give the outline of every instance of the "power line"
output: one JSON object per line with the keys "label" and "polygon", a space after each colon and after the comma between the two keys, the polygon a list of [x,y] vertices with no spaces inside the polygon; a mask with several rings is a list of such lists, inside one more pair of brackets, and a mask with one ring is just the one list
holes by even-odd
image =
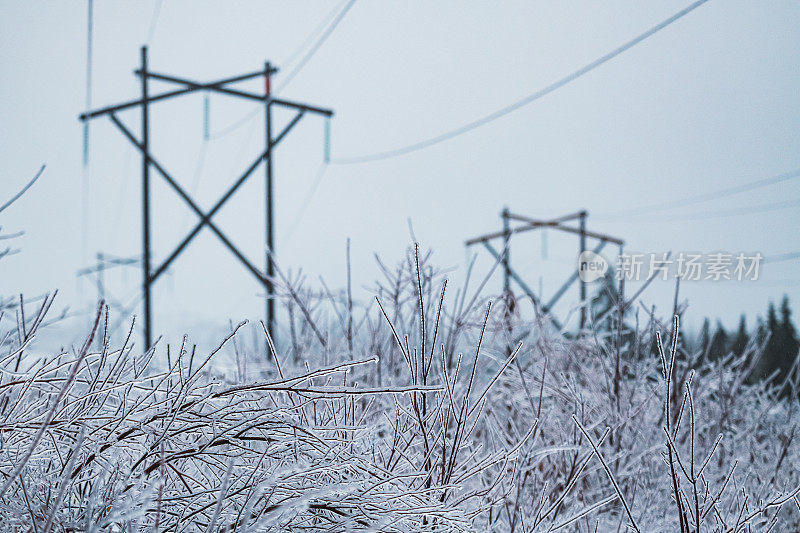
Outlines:
{"label": "power line", "polygon": [[156,4],[154,6],[154,10],[148,32],[146,43],[150,45],[153,39],[154,35],[160,15],[163,0],[156,0]]}
{"label": "power line", "polygon": [[[197,193],[203,173],[208,145],[208,140],[203,139],[194,172],[193,180],[189,190],[191,196],[195,196]],[[187,211],[184,213],[180,227],[184,227],[187,220],[189,219],[190,213]]]}
{"label": "power line", "polygon": [[795,252],[791,252],[773,256],[766,257],[763,261],[772,263],[792,260],[800,258],[800,251]]}
{"label": "power line", "polygon": [[300,207],[297,211],[294,219],[289,226],[283,237],[284,243],[290,239],[302,219],[316,192],[329,165],[328,163],[323,162],[318,169],[310,187]]}
{"label": "power line", "polygon": [[716,191],[700,194],[677,200],[653,204],[649,205],[602,215],[604,217],[610,217],[625,216],[641,214],[650,214],[656,211],[668,210],[700,203],[725,197],[795,179],[800,178],[800,169],[796,169],[791,171]]}
{"label": "power line", "polygon": [[326,14],[312,31],[306,37],[283,61],[284,68],[288,68],[288,66],[293,64],[300,55],[328,25],[340,8],[338,4]]}
{"label": "power line", "polygon": [[[318,39],[311,47],[304,57],[292,69],[281,82],[274,92],[279,93],[295,77],[333,32],[356,1],[354,0],[345,0],[344,7],[335,7],[309,35],[297,49],[289,57],[284,64],[291,64],[314,39]],[[320,36],[323,31],[324,34]]]}
{"label": "power line", "polygon": [[215,140],[221,138],[234,131],[253,120],[259,113],[263,111],[262,106],[257,106],[242,117],[219,131],[209,135],[209,140]]}
{"label": "power line", "polygon": [[552,93],[613,59],[696,9],[709,0],[698,0],[692,4],[622,45],[553,83],[509,105],[478,119],[447,132],[400,148],[359,156],[334,159],[331,163],[340,164],[353,164],[371,162],[391,158],[421,150],[446,141],[471,131],[494,121]]}
{"label": "power line", "polygon": [[315,54],[333,32],[354,4],[356,0],[349,0],[344,7],[306,54],[290,72],[285,77],[281,79],[279,86],[276,90],[278,93],[288,85],[292,80]]}
{"label": "power line", "polygon": [[36,182],[43,172],[46,166],[43,164],[39,171],[36,174],[20,191],[7,201],[0,207],[0,213],[10,206],[16,201]]}
{"label": "power line", "polygon": [[678,219],[697,220],[719,218],[734,216],[738,216],[755,214],[800,206],[800,200],[792,200],[783,202],[763,204],[747,207],[722,210],[711,212],[699,213],[695,213],[687,215],[675,215],[674,218]]}
{"label": "power line", "polygon": [[[89,188],[89,126],[88,122],[83,124],[83,161],[81,176],[81,256],[82,260],[88,259],[89,204],[90,195]],[[87,0],[87,37],[86,60],[86,84],[85,103],[87,112],[91,107],[92,97],[92,90],[93,38],[94,34],[93,25],[93,0]]]}
{"label": "power line", "polygon": [[[290,58],[291,62],[299,51],[303,48],[327,25],[327,27],[308,51],[284,78],[276,89],[277,94],[287,86],[317,52],[338,26],[354,4],[356,0],[348,0],[345,4],[329,24],[330,17],[326,17],[323,24],[319,25]],[[328,167],[329,163],[325,161],[319,168],[302,204],[298,211],[287,232],[285,240],[291,236],[302,219],[315,194]],[[220,132],[209,138],[214,139],[219,138],[237,129],[241,126],[249,122],[256,116],[260,109],[254,110]]]}
{"label": "power line", "polygon": [[[87,21],[87,47],[86,70],[85,108],[87,111],[91,108],[92,94],[92,67],[93,45],[93,0],[88,0]],[[88,157],[89,153],[88,149],[89,141],[89,124],[85,123],[83,129],[83,164],[85,168],[88,163]]]}
{"label": "power line", "polygon": [[[328,16],[324,18],[322,23],[315,28],[297,49],[287,59],[286,63],[292,62],[300,53],[320,32],[325,31],[312,46],[312,47],[294,68],[281,81],[275,92],[277,95],[293,79],[318,50],[336,28],[355,2],[355,0],[347,0],[346,4],[340,11],[337,6]],[[243,126],[255,118],[262,110],[262,106],[258,106],[239,119],[217,132],[210,135],[208,139],[213,140],[221,138]],[[336,11],[339,11],[331,23],[331,18]]]}
{"label": "power line", "polygon": [[[743,216],[785,209],[800,206],[800,199],[777,202],[773,202],[738,208],[725,209],[721,210],[669,215],[667,220],[672,221],[689,221],[722,218],[734,216]],[[651,221],[657,223],[663,223],[666,219],[662,216],[655,216],[647,214],[630,215],[640,218],[645,216],[646,220],[636,222],[638,223]]]}

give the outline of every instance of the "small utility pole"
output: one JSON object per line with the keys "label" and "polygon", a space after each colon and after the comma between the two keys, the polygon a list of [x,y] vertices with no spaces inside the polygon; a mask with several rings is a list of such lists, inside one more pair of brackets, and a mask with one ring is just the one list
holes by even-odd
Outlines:
{"label": "small utility pole", "polygon": [[97,301],[105,301],[109,305],[115,302],[106,289],[105,283],[104,272],[109,269],[124,266],[129,266],[138,267],[141,259],[138,257],[119,257],[101,252],[97,252],[95,265],[84,268],[77,271],[77,276],[80,277],[94,275],[97,292]]}
{"label": "small utility pole", "polygon": [[[97,252],[95,265],[84,268],[77,271],[77,276],[80,277],[94,275],[97,293],[97,302],[104,301],[109,308],[120,307],[122,316],[128,313],[122,304],[114,299],[112,294],[106,288],[104,272],[111,268],[129,266],[138,267],[140,261],[140,257],[117,257],[101,252]],[[102,346],[103,340],[102,336],[97,336],[97,340],[98,346]]]}
{"label": "small utility pole", "polygon": [[104,254],[101,252],[97,252],[97,263],[98,267],[97,272],[97,279],[96,279],[98,295],[98,301],[106,301],[105,294],[104,281],[103,272],[104,268],[102,268],[104,261]]}
{"label": "small utility pole", "polygon": [[[579,231],[580,229],[579,240],[579,258],[586,250],[586,222],[587,212],[583,210],[579,212]],[[580,313],[580,330],[582,331],[585,327],[587,315],[586,300],[586,282],[580,277],[580,300],[581,304]]]}
{"label": "small utility pole", "polygon": [[150,166],[149,151],[149,124],[148,109],[149,105],[148,94],[148,67],[147,46],[142,46],[141,51],[141,86],[142,90],[141,111],[141,123],[142,185],[142,216],[143,248],[142,265],[143,269],[144,321],[144,334],[145,348],[149,349],[152,345],[151,285],[151,260],[150,253],[151,249],[150,236],[150,195],[149,170]]}
{"label": "small utility pole", "polygon": [[[270,64],[267,60],[264,67],[265,99],[264,109],[265,113],[265,145],[266,151],[269,155],[265,163],[265,209],[266,213],[265,222],[265,240],[266,248],[265,267],[267,283],[266,307],[267,327],[274,340],[276,336],[275,325],[275,315],[274,266],[272,257],[275,252],[274,244],[273,203],[273,191],[272,168],[273,159],[272,146],[271,87],[271,73],[272,69]],[[270,353],[269,348],[266,353]]]}
{"label": "small utility pole", "polygon": [[509,356],[512,351],[512,345],[511,336],[513,331],[512,324],[512,307],[514,298],[511,290],[510,281],[511,277],[510,254],[510,238],[511,234],[510,230],[509,211],[505,206],[501,214],[503,225],[503,240],[504,244],[503,257],[504,276],[503,279],[503,295],[505,303],[504,310],[504,317],[508,339],[506,351]]}
{"label": "small utility pole", "polygon": [[503,290],[506,297],[510,291],[510,276],[511,272],[510,265],[510,236],[509,211],[507,207],[501,212],[501,216],[503,225],[503,240],[504,244],[503,255],[504,281]]}

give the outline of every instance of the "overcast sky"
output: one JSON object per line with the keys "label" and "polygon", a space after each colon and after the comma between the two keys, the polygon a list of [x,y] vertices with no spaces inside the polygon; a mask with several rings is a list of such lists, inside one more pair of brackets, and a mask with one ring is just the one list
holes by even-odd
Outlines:
{"label": "overcast sky", "polygon": [[[463,275],[466,238],[499,229],[502,206],[535,218],[588,209],[590,229],[624,237],[628,251],[760,252],[767,257],[799,250],[800,178],[678,208],[619,217],[620,212],[712,193],[800,168],[800,3],[711,0],[683,18],[599,68],[547,96],[483,127],[423,150],[373,163],[328,166],[313,189],[323,163],[323,119],[307,115],[275,152],[277,254],[283,269],[302,268],[313,284],[321,274],[331,287],[345,284],[345,239],[352,238],[353,275],[360,299],[366,300],[377,276],[373,252],[394,263],[411,242],[408,218],[421,245],[434,249],[436,263]],[[397,148],[443,133],[506,106],[578,69],[682,9],[689,1],[415,2],[357,0],[322,47],[280,92],[281,96],[335,109],[331,129],[332,158],[340,159]],[[23,199],[0,215],[3,232],[26,231],[14,244],[23,251],[0,262],[3,295],[21,291],[31,296],[59,287],[61,305],[86,306],[96,295],[92,284],[76,282],[76,271],[90,263],[97,251],[124,256],[140,254],[141,158],[106,118],[90,124],[90,166],[82,168],[82,129],[77,117],[86,105],[87,2],[5,1],[1,1],[0,198],[10,197],[46,162],[45,174]],[[288,73],[307,49],[307,38],[344,3],[308,2],[118,2],[95,0],[92,102],[95,107],[138,97],[139,47],[149,45],[151,70],[207,81],[260,69],[267,59]],[[152,153],[207,209],[264,147],[263,116],[256,103],[210,95],[210,141],[203,140],[203,95],[195,94],[151,107]],[[261,288],[206,229],[155,289],[156,330],[201,332],[201,325],[262,316]],[[690,299],[689,323],[718,318],[733,327],[742,311],[752,319],[786,292],[800,310],[800,278],[797,260],[763,265],[759,282],[696,282],[682,284],[682,296]],[[550,296],[573,269],[577,246],[574,236],[548,233],[545,259],[540,235],[516,236],[512,263],[531,284]],[[263,264],[263,169],[219,212],[218,223],[257,265]],[[153,192],[154,263],[163,259],[196,221],[179,198],[155,176]],[[135,298],[140,277],[136,269],[108,272],[109,291],[121,301]],[[673,284],[656,281],[643,298],[666,314],[671,308]],[[119,115],[138,134],[139,114],[133,109]],[[559,312],[565,313],[578,297],[572,290]],[[477,268],[485,273],[491,262],[482,253]],[[283,124],[292,114],[276,112],[276,121]],[[241,86],[260,92],[261,80]],[[83,199],[83,179],[88,183],[88,201]]]}

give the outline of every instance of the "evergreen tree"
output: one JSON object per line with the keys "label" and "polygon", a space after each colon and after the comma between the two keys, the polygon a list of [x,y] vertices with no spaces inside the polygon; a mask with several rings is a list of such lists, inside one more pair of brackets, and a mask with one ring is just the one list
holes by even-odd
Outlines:
{"label": "evergreen tree", "polygon": [[759,379],[764,379],[774,372],[780,365],[780,356],[777,337],[779,338],[777,313],[773,302],[769,303],[766,320],[762,325],[760,329],[759,336],[762,342],[766,341],[758,366],[757,373]]}
{"label": "evergreen tree", "polygon": [[[766,323],[760,328],[759,336],[762,340],[768,337],[756,374],[759,379],[763,379],[774,373],[773,384],[783,383],[792,367],[800,347],[800,342],[795,328],[791,321],[791,311],[789,305],[788,298],[784,296],[781,304],[780,319],[773,303],[769,304]],[[782,390],[785,395],[789,389]]]}
{"label": "evergreen tree", "polygon": [[710,359],[718,359],[723,357],[729,353],[729,337],[720,321],[717,321],[715,332],[710,342],[708,353]]}
{"label": "evergreen tree", "polygon": [[711,340],[710,335],[710,322],[708,318],[705,318],[695,343],[695,350],[699,352],[704,355],[709,346]]}
{"label": "evergreen tree", "polygon": [[785,378],[791,370],[800,348],[800,340],[798,340],[797,332],[791,320],[791,311],[789,305],[788,297],[784,295],[781,305],[780,313],[781,317],[778,327],[778,348],[781,354],[780,363],[781,377]]}
{"label": "evergreen tree", "polygon": [[760,315],[757,319],[757,324],[755,332],[755,337],[758,345],[762,345],[765,341],[768,333],[765,321],[763,319]]}
{"label": "evergreen tree", "polygon": [[741,356],[748,345],[749,337],[747,332],[745,315],[741,314],[738,330],[731,344],[731,349],[737,356]]}

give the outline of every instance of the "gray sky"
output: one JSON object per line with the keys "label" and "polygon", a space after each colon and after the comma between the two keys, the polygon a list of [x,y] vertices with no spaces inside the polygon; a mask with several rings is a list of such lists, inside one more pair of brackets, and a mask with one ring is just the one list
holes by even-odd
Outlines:
{"label": "gray sky", "polygon": [[[620,217],[619,212],[717,191],[800,168],[800,58],[800,3],[711,0],[679,21],[587,75],[536,102],[479,129],[421,151],[373,163],[328,166],[305,211],[298,216],[323,160],[323,121],[307,116],[276,152],[276,229],[279,262],[285,269],[302,267],[312,281],[322,274],[330,286],[344,285],[345,240],[352,237],[354,283],[370,288],[377,275],[372,252],[393,263],[411,241],[407,218],[423,246],[434,248],[437,263],[463,274],[465,238],[498,229],[502,206],[537,218],[585,209],[590,212],[589,228],[624,237],[629,251],[759,251],[766,256],[798,251],[800,178],[681,208]],[[689,1],[527,2],[399,2],[358,0],[327,41],[280,95],[333,108],[332,156],[344,158],[392,149],[440,134],[505,106],[583,66],[688,5]],[[126,256],[140,253],[140,158],[107,119],[92,123],[86,234],[82,229],[82,132],[77,116],[84,108],[86,82],[86,2],[0,1],[1,76],[0,127],[3,199],[17,191],[44,162],[49,166],[39,183],[0,219],[4,231],[27,231],[16,243],[23,252],[0,262],[4,295],[20,289],[30,296],[59,287],[61,305],[85,306],[95,295],[92,284],[76,282],[75,270],[87,265],[97,251]],[[99,106],[138,97],[139,46],[148,43],[152,70],[208,80],[260,69],[267,58],[281,68],[340,2],[161,2],[95,1],[92,105]],[[154,154],[207,209],[264,146],[261,112],[220,138],[203,143],[203,96],[197,95],[152,106],[151,139]],[[261,316],[260,288],[208,231],[203,231],[156,290],[157,330],[200,332],[200,324]],[[768,301],[787,293],[797,306],[800,299],[797,260],[764,265],[760,282],[685,282],[681,294],[691,301],[690,324],[710,315],[734,327],[739,313],[763,314]],[[515,238],[513,265],[548,297],[570,273],[577,246],[575,238],[548,233],[548,259],[542,260],[540,236],[529,234]],[[219,213],[218,224],[259,264],[263,263],[263,170]],[[153,195],[156,262],[167,255],[196,219],[174,193],[156,179]],[[210,99],[211,136],[253,113],[258,105],[213,94]],[[108,273],[109,290],[126,301],[136,296],[139,272]],[[671,307],[672,284],[657,281],[644,299],[665,312]],[[120,115],[138,133],[139,116],[135,109]],[[477,266],[483,272],[491,265],[483,254]],[[577,297],[574,290],[566,299],[562,314]]]}

